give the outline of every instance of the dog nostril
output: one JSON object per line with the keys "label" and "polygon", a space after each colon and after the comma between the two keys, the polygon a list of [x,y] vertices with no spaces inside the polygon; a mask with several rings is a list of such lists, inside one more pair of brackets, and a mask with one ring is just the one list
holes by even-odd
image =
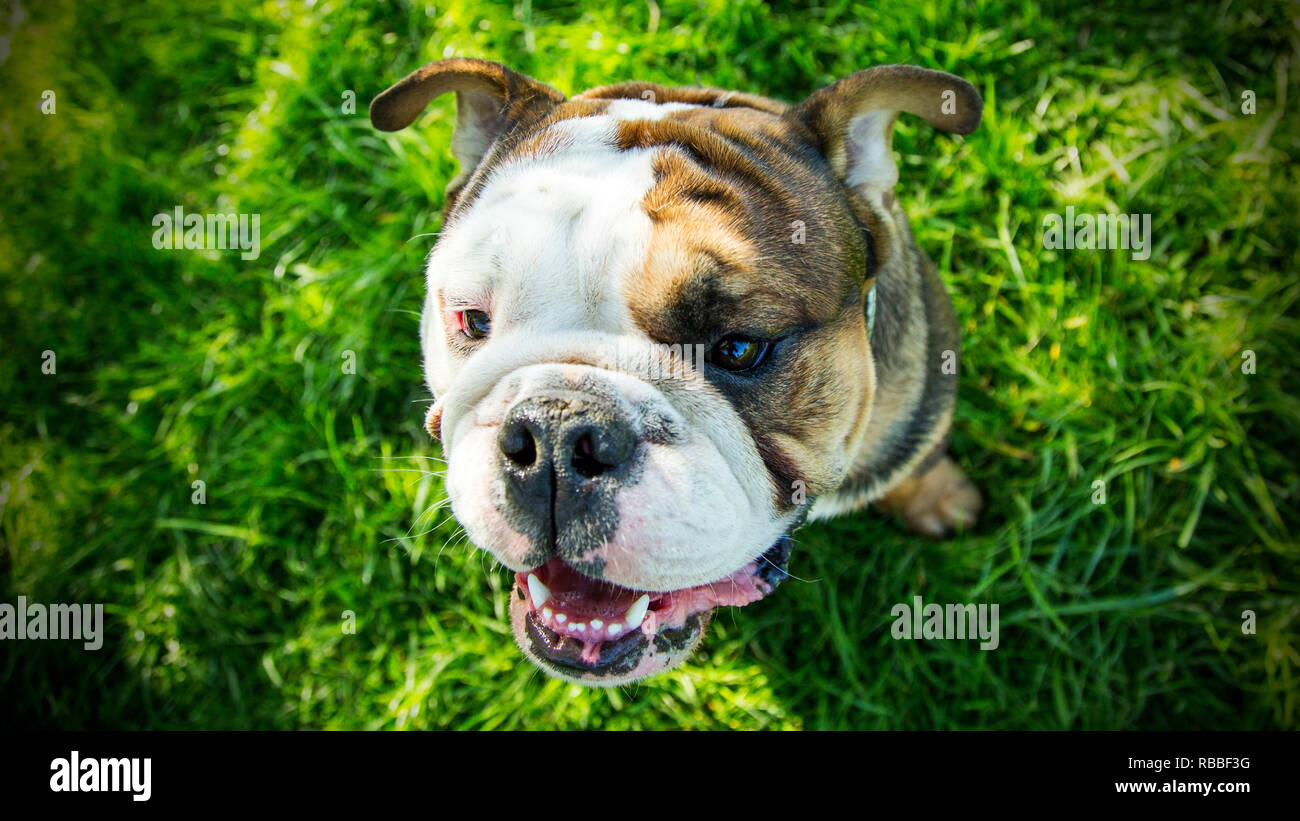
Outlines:
{"label": "dog nostril", "polygon": [[602,475],[616,468],[626,460],[630,449],[627,437],[612,433],[606,433],[598,444],[590,432],[584,432],[575,440],[571,465],[580,476],[589,479]]}
{"label": "dog nostril", "polygon": [[595,448],[590,435],[584,433],[575,442],[574,454],[571,463],[576,472],[585,478],[593,478],[606,472],[610,467],[599,461],[595,455]]}
{"label": "dog nostril", "polygon": [[503,430],[499,442],[500,449],[507,458],[517,466],[525,468],[531,466],[537,459],[537,450],[535,440],[532,434],[524,424],[516,422]]}

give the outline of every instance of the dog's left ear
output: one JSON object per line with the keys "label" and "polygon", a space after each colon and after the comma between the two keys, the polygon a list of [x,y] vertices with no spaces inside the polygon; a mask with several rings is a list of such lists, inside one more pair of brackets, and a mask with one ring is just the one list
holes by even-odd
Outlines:
{"label": "dog's left ear", "polygon": [[860,71],[814,93],[792,110],[791,115],[808,127],[819,140],[822,153],[844,184],[864,197],[871,205],[887,213],[892,206],[898,171],[892,157],[891,141],[894,123],[900,111],[923,117],[931,126],[950,133],[969,134],[978,126],[982,111],[982,99],[972,84],[948,73],[904,65],[886,65]]}
{"label": "dog's left ear", "polygon": [[372,124],[381,131],[396,131],[408,127],[433,99],[447,92],[455,92],[457,100],[456,122],[450,150],[460,163],[460,172],[447,188],[449,200],[471,175],[497,139],[522,120],[546,111],[567,98],[558,90],[490,61],[460,58],[430,62],[381,93],[372,101],[369,111]]}

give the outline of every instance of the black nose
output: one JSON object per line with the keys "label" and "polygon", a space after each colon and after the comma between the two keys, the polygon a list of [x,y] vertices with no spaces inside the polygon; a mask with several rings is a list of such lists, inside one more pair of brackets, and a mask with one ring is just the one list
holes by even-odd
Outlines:
{"label": "black nose", "polygon": [[585,393],[533,396],[516,404],[507,414],[498,436],[502,467],[510,493],[533,526],[527,530],[545,532],[547,542],[554,546],[559,532],[585,509],[606,506],[627,475],[625,468],[636,450],[637,440],[629,422],[618,409]]}

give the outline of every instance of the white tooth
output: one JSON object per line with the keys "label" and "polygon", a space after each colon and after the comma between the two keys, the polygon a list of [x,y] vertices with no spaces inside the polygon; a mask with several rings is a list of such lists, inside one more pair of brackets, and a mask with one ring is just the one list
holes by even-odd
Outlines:
{"label": "white tooth", "polygon": [[550,608],[544,608],[542,611],[543,618],[547,621],[551,620],[552,616],[552,612]]}
{"label": "white tooth", "polygon": [[608,627],[608,633],[611,638],[617,636],[622,630],[622,625],[616,621],[615,623],[611,623]]}
{"label": "white tooth", "polygon": [[578,632],[584,632],[586,628],[586,624],[579,622],[571,625],[572,629]]}
{"label": "white tooth", "polygon": [[540,607],[550,598],[550,592],[546,586],[539,580],[535,574],[529,574],[527,578],[528,587],[534,609]]}
{"label": "white tooth", "polygon": [[603,626],[603,622],[599,619],[594,619],[589,623],[593,629],[599,630]]}
{"label": "white tooth", "polygon": [[642,623],[647,613],[650,601],[648,594],[643,594],[627,611],[625,615],[626,622],[634,629]]}
{"label": "white tooth", "polygon": [[556,613],[555,618],[556,622],[562,624],[567,620],[566,614],[562,613]]}

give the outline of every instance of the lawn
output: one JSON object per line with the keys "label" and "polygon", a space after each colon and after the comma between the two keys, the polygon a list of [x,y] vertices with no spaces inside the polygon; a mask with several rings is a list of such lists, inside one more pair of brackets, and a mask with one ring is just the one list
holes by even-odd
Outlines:
{"label": "lawn", "polygon": [[[1229,2],[1118,11],[1093,3],[832,2],[814,7],[749,0],[469,3],[237,2],[77,4],[32,2],[0,22],[0,602],[104,602],[105,647],[92,653],[67,642],[7,642],[0,654],[0,726],[147,728],[641,728],[1157,729],[1300,728],[1300,400],[1300,277],[1300,40],[1295,5]],[[377,134],[365,116],[370,97],[422,63],[449,55],[494,58],[569,93],[624,79],[723,86],[792,100],[872,64],[904,62],[956,72],[985,95],[984,121],[973,135],[955,139],[906,116],[898,126],[899,198],[954,296],[965,339],[953,450],[987,494],[988,510],[976,531],[947,542],[920,541],[882,515],[859,514],[799,530],[790,581],[764,603],[718,614],[700,651],[678,671],[624,689],[589,690],[543,677],[514,648],[505,611],[509,574],[469,543],[444,507],[438,448],[421,428],[425,402],[417,334],[423,259],[436,239],[443,189],[457,168],[447,148],[455,104],[444,97],[408,132]],[[890,608],[919,594],[928,602],[997,602],[1001,645],[892,639]],[[261,252],[155,250],[152,218],[174,210],[260,214]],[[1066,210],[1151,215],[1152,253],[1044,249],[1042,220]]]}

